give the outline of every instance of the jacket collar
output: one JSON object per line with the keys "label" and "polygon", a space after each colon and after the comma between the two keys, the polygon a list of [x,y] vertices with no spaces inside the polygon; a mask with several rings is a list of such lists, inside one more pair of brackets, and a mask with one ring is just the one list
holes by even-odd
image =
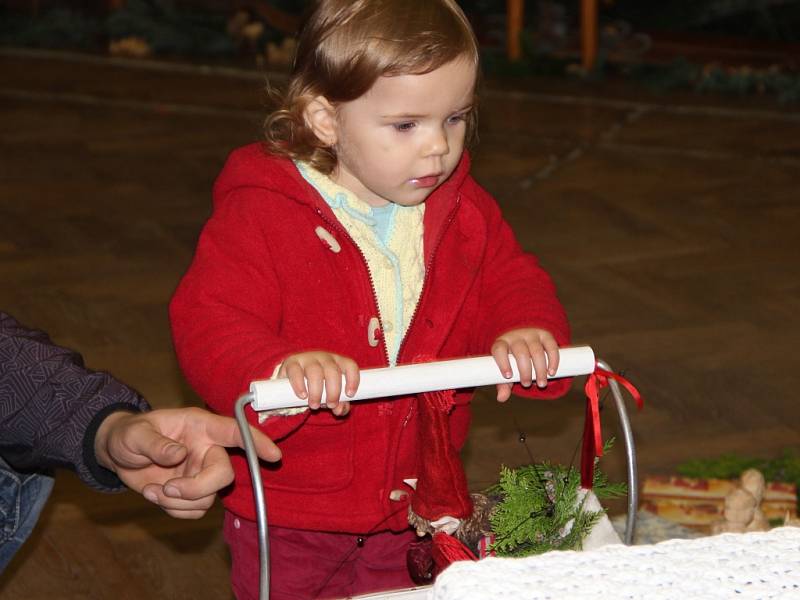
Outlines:
{"label": "jacket collar", "polygon": [[[230,192],[238,188],[251,187],[263,188],[292,199],[301,204],[307,205],[331,221],[336,219],[331,209],[313,186],[305,179],[291,160],[270,155],[259,142],[244,147],[232,153],[214,186],[214,200],[215,204],[225,201]],[[426,254],[429,253],[441,228],[458,205],[460,192],[469,173],[470,159],[468,152],[464,151],[458,165],[452,175],[427,198],[425,212],[425,241]]]}
{"label": "jacket collar", "polygon": [[[288,177],[294,181],[296,185],[286,188],[299,193],[293,193],[283,190],[287,195],[294,196],[296,200],[306,203],[316,204],[319,199],[315,189],[305,179],[291,160],[281,158],[267,157],[280,168],[283,176]],[[461,186],[469,173],[471,161],[469,153],[465,149],[456,168],[449,178],[434,191],[425,202],[429,203],[440,195],[453,196]]]}
{"label": "jacket collar", "polygon": [[[460,191],[469,173],[471,161],[468,152],[464,151],[458,165],[450,177],[431,194],[425,201],[424,231],[424,243],[426,258],[431,252],[440,231],[450,216],[456,209],[459,202]],[[294,197],[297,201],[311,206],[316,210],[324,214],[330,219],[335,219],[333,212],[326,201],[321,197],[319,193],[302,175],[292,161],[281,161],[281,167],[285,170],[286,176],[291,177],[295,185],[286,187],[295,191]]]}

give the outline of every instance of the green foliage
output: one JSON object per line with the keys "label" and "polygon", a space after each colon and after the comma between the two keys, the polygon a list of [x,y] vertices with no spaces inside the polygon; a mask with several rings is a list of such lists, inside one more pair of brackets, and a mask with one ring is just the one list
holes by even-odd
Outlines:
{"label": "green foliage", "polygon": [[165,0],[127,0],[124,8],[114,11],[105,20],[74,10],[57,8],[45,12],[38,17],[5,15],[0,18],[0,44],[25,47],[64,48],[87,50],[100,50],[106,47],[109,40],[133,36],[144,39],[156,54],[177,55],[190,55],[216,57],[234,55],[235,48],[232,40],[226,31],[227,14],[196,11],[176,8],[172,3]]}
{"label": "green foliage", "polygon": [[226,17],[222,14],[214,15],[175,9],[170,3],[139,0],[128,0],[125,7],[112,13],[106,21],[107,35],[112,39],[134,36],[145,39],[156,54],[215,56],[231,55],[234,51],[234,44],[226,32]]}
{"label": "green foliage", "polygon": [[[501,467],[500,482],[488,490],[488,494],[497,495],[500,499],[490,518],[496,540],[492,547],[499,556],[527,556],[553,550],[580,549],[583,540],[602,515],[601,511],[585,510],[583,501],[577,501],[581,474],[575,469],[545,462],[515,468]],[[626,486],[622,484],[610,484],[604,474],[595,468],[593,490],[599,498],[615,497],[626,494]],[[605,447],[611,446],[611,440]]]}
{"label": "green foliage", "polygon": [[724,454],[717,458],[692,460],[681,464],[677,468],[679,473],[688,477],[703,478],[734,479],[739,477],[742,472],[750,468],[755,468],[762,472],[767,481],[781,481],[795,484],[798,491],[798,496],[800,500],[800,449],[786,449],[781,457],[769,459],[739,456],[735,454]]}
{"label": "green foliage", "polygon": [[628,69],[625,74],[643,83],[655,91],[662,92],[678,89],[689,89],[702,93],[720,93],[724,94],[774,96],[782,103],[794,103],[800,101],[800,72],[776,65],[766,68],[754,68],[747,66],[727,67],[717,64],[700,65],[692,63],[684,58],[679,58],[666,65],[656,65],[642,64]]}
{"label": "green foliage", "polygon": [[800,21],[800,0],[693,0],[670,0],[666,2],[644,2],[640,0],[610,0],[601,5],[601,18],[626,20],[635,27],[650,31],[723,33],[729,35],[745,36],[764,39],[789,41],[798,39],[798,25]]}
{"label": "green foliage", "polygon": [[98,39],[102,34],[102,23],[96,19],[86,17],[68,9],[54,9],[37,18],[28,16],[4,15],[0,19],[0,45],[46,48],[71,49],[89,49],[96,45]]}
{"label": "green foliage", "polygon": [[491,77],[518,78],[536,76],[563,76],[566,71],[570,61],[541,53],[524,53],[522,58],[518,61],[509,61],[503,49],[482,48],[480,52],[482,71]]}

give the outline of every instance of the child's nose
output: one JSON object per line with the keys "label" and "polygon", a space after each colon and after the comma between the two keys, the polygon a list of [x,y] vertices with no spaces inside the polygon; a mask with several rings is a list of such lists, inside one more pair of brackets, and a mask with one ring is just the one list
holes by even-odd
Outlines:
{"label": "child's nose", "polygon": [[447,154],[449,151],[449,145],[447,133],[443,128],[435,128],[432,132],[428,140],[426,156],[439,156]]}

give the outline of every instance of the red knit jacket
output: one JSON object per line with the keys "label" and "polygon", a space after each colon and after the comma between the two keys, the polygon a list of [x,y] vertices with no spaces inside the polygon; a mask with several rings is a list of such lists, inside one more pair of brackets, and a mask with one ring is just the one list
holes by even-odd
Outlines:
{"label": "red knit jacket", "polygon": [[[188,381],[213,411],[230,415],[237,397],[247,391],[252,380],[269,378],[278,364],[293,353],[319,348],[353,358],[362,369],[389,364],[380,331],[367,331],[379,311],[365,260],[323,199],[301,176],[291,161],[268,156],[257,143],[233,151],[215,184],[213,213],[203,228],[192,264],[181,281],[169,306],[176,354]],[[486,354],[498,335],[519,327],[541,327],[551,332],[561,346],[569,342],[568,323],[549,276],[520,248],[494,200],[469,175],[469,157],[465,154],[454,174],[427,199],[424,224],[425,279],[421,297],[398,356],[398,363]],[[385,401],[354,402],[347,418],[335,418],[326,410],[286,417],[270,417],[259,427],[282,447],[282,462],[262,467],[270,524],[305,529],[359,533],[406,528],[407,495],[399,500],[393,490],[411,491],[402,480],[417,477],[416,398],[402,398]],[[223,497],[226,508],[248,519],[256,518],[249,473],[242,452],[234,452],[235,483]],[[452,445],[462,448],[469,428],[471,391],[460,391],[449,419]],[[569,380],[552,381],[544,391],[515,389],[516,394],[549,398],[565,393]]]}

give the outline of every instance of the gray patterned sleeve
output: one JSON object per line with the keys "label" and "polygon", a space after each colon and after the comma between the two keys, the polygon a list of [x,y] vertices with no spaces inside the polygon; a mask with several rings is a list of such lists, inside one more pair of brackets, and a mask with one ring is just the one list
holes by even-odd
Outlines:
{"label": "gray patterned sleeve", "polygon": [[150,409],[140,395],[106,373],[90,371],[84,367],[82,357],[75,351],[54,345],[45,333],[24,327],[7,314],[0,312],[0,454],[17,469],[40,469],[63,467],[72,469],[90,486],[107,491],[123,488],[119,479],[110,471],[98,465],[94,456],[94,437],[103,418],[116,410],[142,411]]}

